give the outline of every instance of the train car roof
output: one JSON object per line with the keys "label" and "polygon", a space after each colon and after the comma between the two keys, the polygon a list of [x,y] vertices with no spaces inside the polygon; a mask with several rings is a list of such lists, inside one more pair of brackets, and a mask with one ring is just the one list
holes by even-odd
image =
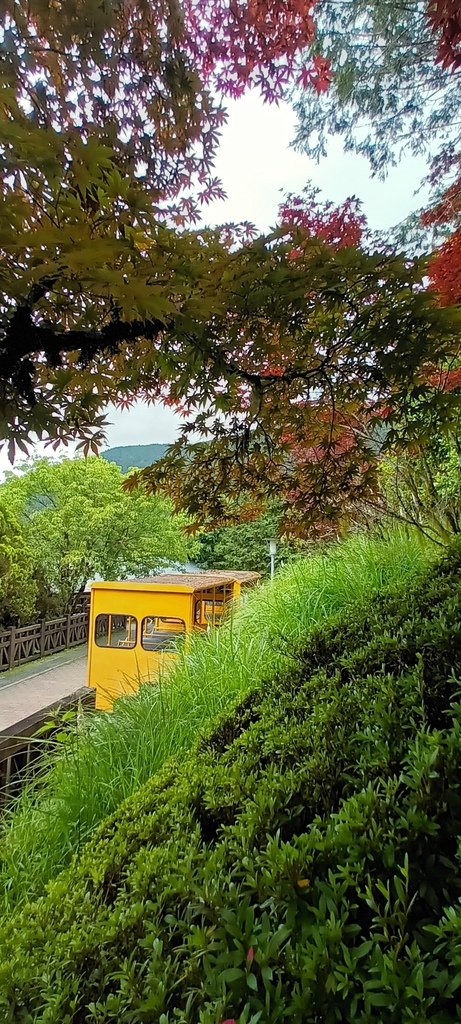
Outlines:
{"label": "train car roof", "polygon": [[133,591],[142,590],[192,592],[221,587],[237,582],[244,586],[259,582],[260,574],[255,572],[210,570],[200,573],[192,573],[180,574],[170,573],[120,581],[99,581],[92,584],[90,589],[127,590]]}

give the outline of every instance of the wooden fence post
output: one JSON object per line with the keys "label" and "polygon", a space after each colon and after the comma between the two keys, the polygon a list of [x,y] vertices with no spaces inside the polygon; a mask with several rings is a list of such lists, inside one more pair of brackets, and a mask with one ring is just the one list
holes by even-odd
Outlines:
{"label": "wooden fence post", "polygon": [[10,634],[9,661],[9,669],[11,670],[14,666],[15,657],[16,635],[16,627],[11,625]]}
{"label": "wooden fence post", "polygon": [[42,618],[41,623],[40,646],[40,657],[44,657],[45,649],[46,625],[46,620]]}
{"label": "wooden fence post", "polygon": [[69,649],[70,644],[71,626],[71,622],[72,616],[68,612],[67,616],[66,629],[66,649]]}

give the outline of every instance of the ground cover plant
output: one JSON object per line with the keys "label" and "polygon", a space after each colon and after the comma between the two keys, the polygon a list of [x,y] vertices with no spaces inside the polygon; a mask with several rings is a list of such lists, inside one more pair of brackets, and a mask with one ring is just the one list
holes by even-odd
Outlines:
{"label": "ground cover plant", "polygon": [[78,730],[73,741],[60,746],[57,758],[45,758],[41,788],[25,790],[11,811],[3,816],[0,826],[0,905],[6,914],[25,899],[40,894],[48,880],[56,875],[84,845],[97,825],[173,755],[189,750],[209,721],[274,674],[297,665],[297,659],[311,629],[356,600],[365,601],[382,586],[411,579],[421,570],[433,553],[416,533],[395,529],[383,537],[355,536],[290,566],[277,580],[250,595],[229,626],[194,641],[186,656],[180,656],[171,676],[159,686],[144,686],[136,696],[118,702],[112,714],[97,714]]}
{"label": "ground cover plant", "polygon": [[461,549],[458,542],[438,565],[414,582],[391,587],[312,632],[294,663],[236,704],[200,739],[191,754],[171,761],[102,826],[77,864],[52,883],[46,896],[10,918],[1,931],[0,1001],[7,1021],[15,1024],[112,1021],[198,1024],[276,1022],[442,1022],[460,1020],[460,972],[461,702]]}

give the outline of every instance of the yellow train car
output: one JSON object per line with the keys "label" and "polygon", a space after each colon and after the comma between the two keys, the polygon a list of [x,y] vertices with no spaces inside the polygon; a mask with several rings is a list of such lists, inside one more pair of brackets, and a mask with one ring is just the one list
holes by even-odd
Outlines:
{"label": "yellow train car", "polygon": [[240,596],[241,588],[255,585],[261,579],[257,572],[213,572],[162,575],[134,581],[100,582],[94,583],[91,588],[87,685],[96,690],[96,708],[109,710],[117,696],[135,691],[143,681],[154,682],[174,658],[180,644],[187,642],[187,636],[196,631],[203,631],[220,624],[234,603]]}

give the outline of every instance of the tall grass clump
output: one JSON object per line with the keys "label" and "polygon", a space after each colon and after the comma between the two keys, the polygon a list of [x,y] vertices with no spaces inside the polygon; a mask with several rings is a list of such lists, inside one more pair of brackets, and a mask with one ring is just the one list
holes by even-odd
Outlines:
{"label": "tall grass clump", "polygon": [[99,712],[84,719],[67,741],[44,760],[40,784],[26,788],[4,816],[0,828],[0,907],[4,912],[43,891],[46,884],[81,850],[96,826],[163,765],[170,756],[189,750],[209,722],[262,682],[294,666],[310,632],[353,604],[364,604],[378,591],[413,580],[427,565],[434,552],[416,533],[395,529],[384,537],[356,535],[289,566],[274,580],[248,595],[229,623],[207,635],[194,636],[186,652],[180,653],[172,670],[155,685],[143,685],[136,694],[118,699],[111,714]]}

